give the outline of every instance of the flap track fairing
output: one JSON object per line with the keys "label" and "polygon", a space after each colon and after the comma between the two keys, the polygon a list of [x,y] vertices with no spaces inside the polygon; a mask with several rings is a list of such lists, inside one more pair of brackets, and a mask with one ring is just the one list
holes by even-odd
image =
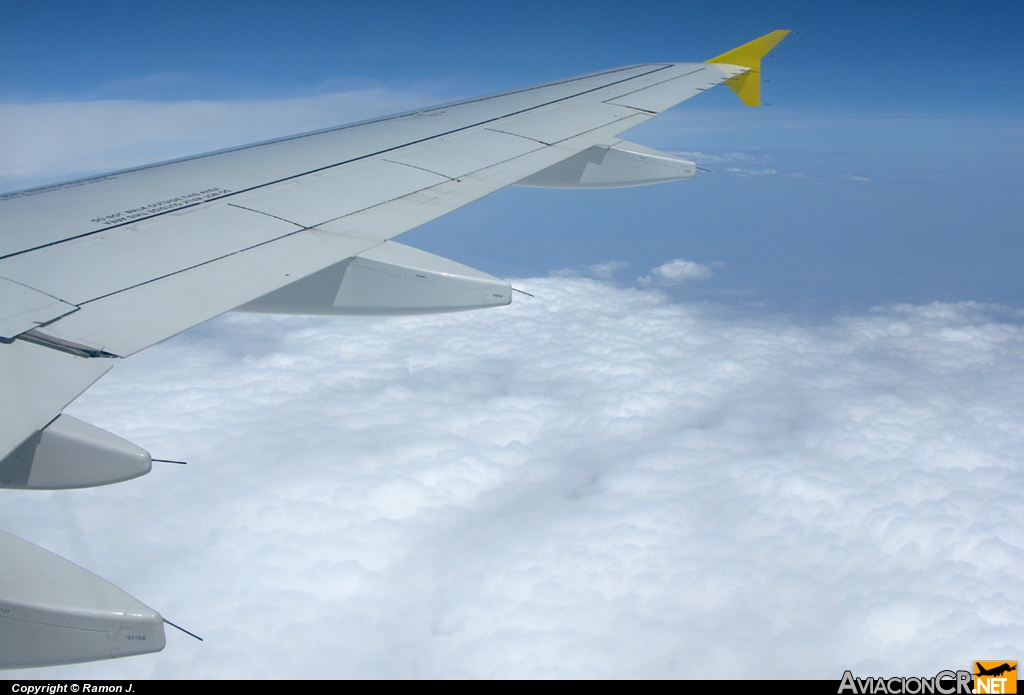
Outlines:
{"label": "flap track fairing", "polygon": [[249,312],[318,315],[402,315],[444,313],[507,305],[511,302],[511,287],[507,282],[447,259],[388,240],[373,248],[242,306],[236,310]]}
{"label": "flap track fairing", "polygon": [[692,178],[697,174],[695,163],[646,147],[623,141],[611,147],[594,146],[518,182],[519,186],[562,188],[609,188],[639,186]]}
{"label": "flap track fairing", "polygon": [[115,586],[73,563],[22,539],[0,530],[0,638],[0,669],[29,667],[86,662],[156,652],[165,647],[165,634],[161,615]]}
{"label": "flap track fairing", "polygon": [[139,447],[111,433],[62,413],[47,426],[32,436],[0,462],[0,488],[47,490],[68,489],[102,486],[132,479],[151,472],[151,455]]}

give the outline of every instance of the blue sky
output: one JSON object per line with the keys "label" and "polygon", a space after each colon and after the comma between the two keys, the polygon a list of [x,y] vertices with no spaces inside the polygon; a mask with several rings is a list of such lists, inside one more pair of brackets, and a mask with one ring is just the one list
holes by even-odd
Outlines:
{"label": "blue sky", "polygon": [[54,98],[108,96],[160,99],[288,94],[356,78],[400,83],[457,80],[459,88],[499,89],[632,62],[705,59],[778,26],[801,32],[778,51],[786,58],[772,66],[775,100],[786,105],[879,114],[911,113],[952,116],[1019,116],[1019,85],[1021,10],[1014,2],[861,2],[831,3],[825,12],[817,3],[671,2],[580,2],[576,3],[400,2],[183,2],[163,7],[126,2],[69,3],[7,1],[3,7],[2,87],[5,94],[49,95]]}
{"label": "blue sky", "polygon": [[1014,2],[874,3],[755,3],[337,3],[44,3],[14,1],[0,9],[0,99],[8,103],[283,99],[366,88],[410,92],[438,101],[491,92],[621,64],[663,60],[703,60],[777,27],[796,30],[766,62],[765,108],[745,109],[726,89],[702,95],[625,136],[669,151],[688,152],[713,173],[688,184],[608,192],[510,190],[407,235],[407,241],[504,276],[535,275],[615,261],[623,265],[615,279],[626,284],[666,260],[679,257],[718,267],[713,280],[674,289],[677,294],[819,317],[894,302],[976,301],[1024,305],[1024,196],[1020,196],[1024,143],[1023,10]]}

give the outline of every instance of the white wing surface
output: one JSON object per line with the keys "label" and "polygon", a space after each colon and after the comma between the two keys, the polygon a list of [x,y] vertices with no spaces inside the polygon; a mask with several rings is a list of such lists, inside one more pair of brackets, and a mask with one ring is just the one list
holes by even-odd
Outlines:
{"label": "white wing surface", "polygon": [[[138,448],[84,424],[58,418],[62,409],[120,359],[232,309],[331,313],[391,313],[467,309],[509,303],[508,283],[391,241],[400,234],[512,184],[586,187],[642,184],[694,176],[693,164],[619,140],[620,133],[715,85],[726,82],[747,102],[761,58],[786,32],[776,32],[707,63],[661,63],[630,66],[411,113],[47,187],[0,196],[0,487],[60,487],[60,471],[78,456],[118,459],[138,471]],[[65,487],[81,486],[81,477],[70,476]]]}

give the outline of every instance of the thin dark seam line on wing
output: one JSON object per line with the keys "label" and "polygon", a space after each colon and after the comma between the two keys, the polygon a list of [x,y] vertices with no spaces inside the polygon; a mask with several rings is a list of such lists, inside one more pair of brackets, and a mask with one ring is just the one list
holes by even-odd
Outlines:
{"label": "thin dark seam line on wing", "polygon": [[236,203],[227,203],[228,206],[262,215],[297,226],[301,228],[304,226],[302,225],[287,219],[273,214],[240,205]]}
{"label": "thin dark seam line on wing", "polygon": [[[454,181],[458,179],[451,176],[423,167],[411,164],[405,162],[401,162],[384,158],[380,161],[385,161],[389,163],[414,169],[435,175],[446,179],[449,181]],[[394,200],[404,196],[404,195],[394,199],[391,199]]]}

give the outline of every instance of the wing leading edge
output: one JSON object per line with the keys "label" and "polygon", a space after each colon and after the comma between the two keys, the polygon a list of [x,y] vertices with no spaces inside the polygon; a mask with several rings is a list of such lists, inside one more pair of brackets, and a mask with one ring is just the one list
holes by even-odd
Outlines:
{"label": "wing leading edge", "polygon": [[[416,313],[507,305],[512,298],[505,281],[391,241],[394,237],[510,185],[590,187],[637,185],[693,177],[693,163],[620,140],[619,134],[724,81],[749,105],[759,105],[759,61],[787,32],[777,31],[704,63],[660,63],[629,66],[410,113],[136,169],[0,196],[0,487],[82,487],[132,476],[102,471],[102,450],[146,462],[149,454],[90,426],[59,418],[63,408],[121,359],[225,312],[235,309],[305,313]],[[94,482],[80,470],[61,476],[79,457],[98,465]],[[9,619],[0,626],[0,638],[21,629]],[[64,639],[56,634],[33,637],[44,650],[47,639]]]}

